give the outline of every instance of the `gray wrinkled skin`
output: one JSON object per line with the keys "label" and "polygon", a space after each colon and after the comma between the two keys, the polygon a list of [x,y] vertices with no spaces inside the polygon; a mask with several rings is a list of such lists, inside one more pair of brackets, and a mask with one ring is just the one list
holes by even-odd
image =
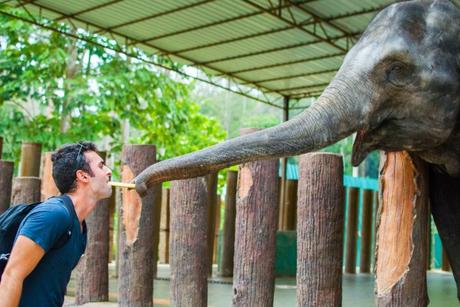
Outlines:
{"label": "gray wrinkled skin", "polygon": [[136,188],[140,194],[153,184],[164,181],[200,176],[228,166],[255,160],[295,155],[320,149],[356,132],[357,136],[354,146],[352,161],[354,165],[359,164],[371,150],[380,149],[391,151],[404,150],[412,152],[451,176],[460,176],[460,131],[457,125],[460,97],[460,10],[453,3],[447,1],[410,1],[393,4],[379,13],[370,24],[360,39],[347,55],[337,75],[315,104],[297,117],[281,125],[224,142],[209,148],[152,165],[135,178]]}

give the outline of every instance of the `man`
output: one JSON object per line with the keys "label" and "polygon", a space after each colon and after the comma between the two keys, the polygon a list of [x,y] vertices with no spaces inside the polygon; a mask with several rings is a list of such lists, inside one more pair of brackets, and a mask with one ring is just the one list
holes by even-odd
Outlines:
{"label": "man", "polygon": [[[19,228],[10,258],[1,279],[0,288],[0,306],[62,306],[66,289],[72,270],[77,264],[86,247],[86,228],[85,219],[95,207],[99,200],[110,197],[112,190],[108,183],[111,176],[111,171],[104,163],[103,159],[97,154],[95,144],[88,142],[66,145],[52,155],[53,167],[53,177],[57,187],[62,194],[71,199],[66,199],[67,203],[71,202],[74,206],[64,206],[64,198],[51,198],[34,208],[24,219]],[[54,248],[56,243],[70,231],[71,235],[62,247]]]}

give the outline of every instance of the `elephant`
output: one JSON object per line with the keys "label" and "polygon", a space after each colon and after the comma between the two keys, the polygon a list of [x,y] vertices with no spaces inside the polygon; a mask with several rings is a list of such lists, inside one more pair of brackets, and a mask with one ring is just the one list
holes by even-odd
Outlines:
{"label": "elephant", "polygon": [[431,210],[452,268],[457,285],[457,295],[460,300],[460,121],[459,117],[460,101],[460,9],[453,3],[447,0],[414,0],[395,3],[385,8],[375,16],[354,46],[349,51],[336,75],[311,107],[292,119],[277,126],[232,139],[202,150],[160,162],[149,167],[134,179],[137,191],[142,194],[150,186],[159,182],[200,176],[233,165],[256,160],[292,156],[320,149],[356,133],[352,154],[352,164],[356,166],[373,150],[396,151],[405,150],[427,162],[429,166]]}

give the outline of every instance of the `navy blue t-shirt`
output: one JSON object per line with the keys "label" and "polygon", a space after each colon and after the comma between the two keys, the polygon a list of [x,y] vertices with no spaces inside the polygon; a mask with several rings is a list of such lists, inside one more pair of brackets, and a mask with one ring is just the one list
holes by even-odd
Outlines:
{"label": "navy blue t-shirt", "polygon": [[[70,279],[71,272],[77,264],[85,250],[87,237],[86,225],[83,221],[83,232],[82,232],[79,221],[73,206],[71,211],[64,206],[63,200],[56,198],[51,198],[33,209],[24,219],[19,228],[17,236],[20,235],[26,236],[38,244],[45,250],[45,254],[36,267],[24,281],[22,293],[20,302],[20,306],[34,307],[35,306],[62,306],[67,285]],[[71,224],[71,235],[66,244],[59,248],[52,249],[59,240],[68,230]]]}

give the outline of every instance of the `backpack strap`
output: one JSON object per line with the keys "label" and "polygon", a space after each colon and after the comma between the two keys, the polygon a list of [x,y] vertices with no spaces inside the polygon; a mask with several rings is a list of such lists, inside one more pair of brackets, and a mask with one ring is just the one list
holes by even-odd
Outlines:
{"label": "backpack strap", "polygon": [[[58,249],[62,247],[67,243],[70,238],[72,234],[72,228],[73,224],[72,221],[71,221],[67,228],[65,233],[61,236],[51,249],[53,250]],[[75,211],[72,201],[68,195],[63,194],[63,195],[55,197],[61,199],[64,205],[64,206],[68,212],[70,217],[72,217],[72,211]]]}

